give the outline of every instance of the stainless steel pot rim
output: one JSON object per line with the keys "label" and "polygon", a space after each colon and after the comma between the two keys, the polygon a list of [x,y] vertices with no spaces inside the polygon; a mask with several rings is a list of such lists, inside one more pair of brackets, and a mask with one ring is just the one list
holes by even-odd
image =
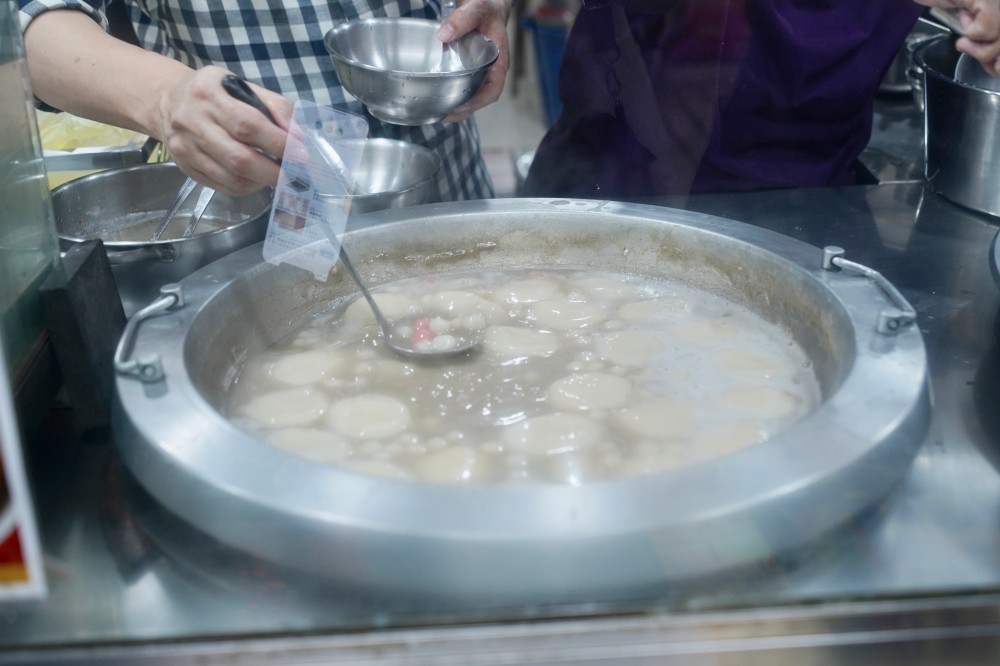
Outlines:
{"label": "stainless steel pot rim", "polygon": [[952,35],[945,34],[920,40],[913,53],[914,60],[926,75],[959,87],[968,91],[993,97],[1000,97],[1000,92],[973,85],[956,79],[953,72],[947,73],[939,71],[927,62],[925,55],[927,51],[942,42],[952,41]]}
{"label": "stainless steel pot rim", "polygon": [[[161,239],[154,241],[147,240],[143,241],[103,241],[106,246],[120,250],[135,249],[151,246],[162,247],[187,243],[228,232],[254,222],[267,209],[263,209],[256,215],[234,224],[205,231],[199,231],[190,237]],[[98,239],[67,236],[59,233],[59,239],[68,243],[82,243]]]}
{"label": "stainless steel pot rim", "polygon": [[[769,508],[815,483],[855,493],[835,500],[844,504],[811,522],[796,520],[790,540],[809,539],[885,493],[908,466],[923,437],[926,420],[926,361],[920,332],[915,325],[886,341],[874,331],[874,320],[886,299],[868,280],[821,269],[819,249],[772,232],[712,216],[642,205],[590,201],[511,199],[417,206],[363,216],[364,228],[350,231],[350,236],[405,233],[411,220],[433,219],[435,225],[461,224],[466,217],[489,217],[499,226],[535,216],[592,218],[599,223],[670,224],[787,260],[792,270],[830,292],[851,321],[857,355],[839,387],[815,411],[766,442],[703,463],[657,474],[566,487],[562,486],[449,486],[380,478],[296,458],[233,428],[185,379],[184,336],[204,308],[227,287],[271,268],[261,265],[259,245],[239,251],[183,280],[188,305],[142,327],[135,348],[159,350],[170,390],[151,400],[136,380],[117,379],[121,411],[116,430],[124,438],[138,436],[152,443],[148,446],[122,445],[124,458],[154,495],[207,531],[212,528],[188,504],[194,498],[236,497],[262,520],[299,522],[290,532],[322,540],[320,533],[363,532],[375,539],[401,534],[420,541],[479,546],[604,543],[620,538],[667,534],[701,539],[728,524],[730,516],[745,513],[767,523],[778,519]],[[177,475],[201,480],[209,488],[205,495],[176,496]],[[269,547],[249,543],[239,527],[220,526],[219,538],[248,549]],[[693,561],[675,565],[667,577],[700,574],[713,563]],[[740,559],[748,553],[732,553],[722,559]],[[753,519],[744,529],[756,530]]]}
{"label": "stainless steel pot rim", "polygon": [[[245,219],[226,226],[200,232],[187,238],[162,239],[155,241],[146,240],[128,241],[104,241],[106,246],[122,249],[132,249],[148,246],[164,246],[181,244],[228,232],[253,222],[269,210],[271,197],[268,197],[268,204],[263,206]],[[65,193],[81,187],[86,187],[88,183],[100,182],[116,174],[126,175],[130,173],[142,171],[150,171],[154,173],[158,171],[172,172],[177,171],[177,166],[171,162],[144,164],[120,168],[112,171],[102,171],[75,179],[62,184],[52,191],[52,197],[65,196]],[[58,233],[59,240],[70,243],[82,243],[94,239]]]}
{"label": "stainless steel pot rim", "polygon": [[336,26],[329,31],[325,39],[328,54],[337,61],[357,68],[361,70],[380,73],[389,73],[419,79],[447,79],[464,77],[473,72],[491,67],[499,57],[499,47],[490,39],[480,33],[469,33],[473,39],[481,39],[490,46],[491,57],[486,61],[470,68],[444,72],[417,72],[406,70],[380,68],[346,56],[334,50],[331,45],[333,35],[343,32],[357,25],[402,24],[409,24],[420,25],[435,22],[428,19],[408,18],[369,18]]}

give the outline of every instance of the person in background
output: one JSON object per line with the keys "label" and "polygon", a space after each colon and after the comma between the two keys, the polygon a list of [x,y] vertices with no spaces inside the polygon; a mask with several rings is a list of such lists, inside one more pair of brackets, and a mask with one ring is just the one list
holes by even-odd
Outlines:
{"label": "person in background", "polygon": [[[45,104],[77,115],[145,133],[162,141],[182,172],[204,184],[236,196],[277,183],[278,167],[255,149],[282,156],[294,101],[300,98],[361,115],[364,107],[343,91],[323,42],[326,31],[340,21],[371,17],[404,16],[438,20],[438,0],[304,0],[300,2],[243,1],[217,4],[206,0],[126,0],[140,47],[108,35],[102,0],[18,0],[32,92]],[[465,0],[438,32],[439,39],[449,42],[475,29],[498,44],[501,53],[478,94],[439,124],[411,127],[389,125],[367,115],[371,136],[395,138],[429,146],[441,156],[444,165],[438,184],[443,201],[493,197],[492,184],[481,154],[473,112],[499,99],[509,64],[506,24],[513,0]],[[249,81],[283,128],[274,127],[259,111],[226,95],[220,80],[230,72]]]}
{"label": "person in background", "polygon": [[586,0],[570,32],[560,72],[559,89],[563,110],[538,147],[523,189],[527,196],[639,199],[660,195],[792,187],[837,186],[863,183],[871,177],[857,159],[870,137],[876,92],[883,75],[927,5],[960,8],[965,35],[956,46],[978,59],[989,72],[997,75],[1000,52],[1000,0],[831,0],[820,2],[809,0]]}

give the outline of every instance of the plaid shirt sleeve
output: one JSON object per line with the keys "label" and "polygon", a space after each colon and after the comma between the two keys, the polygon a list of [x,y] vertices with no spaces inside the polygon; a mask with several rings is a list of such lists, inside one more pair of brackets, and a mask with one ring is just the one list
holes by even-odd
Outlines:
{"label": "plaid shirt sleeve", "polygon": [[108,28],[108,22],[102,11],[94,4],[77,0],[18,0],[19,11],[18,16],[19,26],[22,34],[34,18],[49,10],[62,9],[69,9],[81,11],[93,18],[106,32]]}
{"label": "plaid shirt sleeve", "polygon": [[[78,0],[18,0],[18,16],[19,28],[22,34],[34,18],[50,10],[65,9],[81,11],[92,18],[106,31],[108,30],[108,22],[102,11],[92,4]],[[35,98],[35,104],[38,109],[51,112],[61,111]]]}

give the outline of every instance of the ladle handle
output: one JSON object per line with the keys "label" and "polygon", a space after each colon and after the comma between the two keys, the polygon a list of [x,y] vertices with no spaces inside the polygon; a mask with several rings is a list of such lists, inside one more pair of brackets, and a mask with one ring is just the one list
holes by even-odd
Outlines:
{"label": "ladle handle", "polygon": [[226,75],[222,80],[222,86],[231,97],[248,104],[256,109],[266,116],[271,123],[280,126],[268,108],[253,90],[246,81],[234,75]]}
{"label": "ladle handle", "polygon": [[[338,243],[340,260],[348,271],[358,288],[370,307],[382,332],[383,339],[387,341],[391,340],[391,332],[389,324],[385,318],[366,285],[356,270],[343,247],[343,243]],[[324,221],[322,225],[331,242],[337,240],[330,236],[329,229]]]}
{"label": "ladle handle", "polygon": [[[234,75],[225,75],[222,80],[222,86],[227,93],[232,97],[253,107],[259,111],[274,125],[280,127],[274,116],[260,98],[253,90],[246,81]],[[260,153],[280,166],[282,165],[282,160],[262,150],[258,149]]]}

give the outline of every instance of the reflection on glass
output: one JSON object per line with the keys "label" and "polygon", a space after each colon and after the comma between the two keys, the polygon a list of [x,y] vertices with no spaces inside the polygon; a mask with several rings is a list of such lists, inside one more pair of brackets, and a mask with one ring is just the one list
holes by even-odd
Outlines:
{"label": "reflection on glass", "polygon": [[740,191],[768,188],[850,185],[865,181],[856,159],[870,138],[874,98],[883,75],[924,8],[914,2],[808,3],[790,1],[709,0],[696,2],[588,3],[580,12],[569,36],[559,81],[564,112],[541,143],[525,185],[528,195],[615,198],[714,191]]}
{"label": "reflection on glass", "polygon": [[23,58],[23,50],[16,24],[4,22],[0,27],[0,88],[5,92],[0,98],[0,318],[7,363],[15,374],[27,359],[28,351],[42,334],[37,301],[38,288],[57,256],[57,243],[38,135]]}

